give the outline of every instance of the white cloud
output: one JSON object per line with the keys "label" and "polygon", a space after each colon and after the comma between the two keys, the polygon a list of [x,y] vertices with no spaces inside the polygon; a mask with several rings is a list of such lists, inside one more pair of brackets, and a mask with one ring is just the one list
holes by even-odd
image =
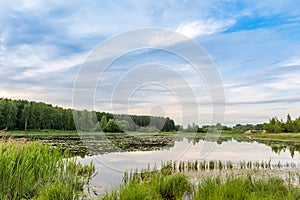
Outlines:
{"label": "white cloud", "polygon": [[176,30],[178,32],[182,34],[192,38],[196,37],[200,35],[209,35],[218,32],[226,30],[229,27],[235,23],[235,21],[233,20],[220,20],[220,21],[212,19],[209,19],[205,20],[198,20],[189,22],[181,23]]}
{"label": "white cloud", "polygon": [[[249,24],[243,24],[230,33],[220,33],[235,24],[241,17],[248,15],[252,17],[271,16],[285,13],[296,16],[299,10],[296,3],[292,1],[280,2],[268,0],[263,2],[252,2],[246,1],[238,4],[234,1],[187,1],[183,2],[171,0],[157,2],[145,1],[131,1],[113,2],[91,1],[84,3],[77,1],[64,2],[56,0],[52,1],[39,0],[35,1],[0,1],[0,33],[0,96],[44,101],[64,105],[71,101],[72,82],[76,72],[72,66],[80,64],[86,56],[87,51],[91,50],[100,42],[114,34],[142,27],[160,27],[172,29],[188,37],[194,38],[200,36],[198,41],[209,52],[221,71],[226,87],[227,98],[229,103],[228,116],[232,122],[241,122],[265,121],[269,116],[276,115],[276,109],[286,108],[284,112],[297,111],[297,105],[273,100],[278,97],[293,98],[299,97],[299,82],[297,70],[300,64],[299,55],[299,43],[297,19],[292,17],[290,26],[283,27],[255,28],[255,21],[251,31],[246,29]],[[207,91],[197,85],[195,77],[188,68],[181,67],[181,72],[193,88],[200,87],[196,92],[199,98],[200,106],[207,107],[208,96]],[[159,44],[166,46],[174,44],[176,37],[172,35],[166,38],[156,35],[148,35],[149,45],[155,46]],[[166,114],[176,118],[180,114],[176,102],[169,102],[166,97],[165,104],[171,112]],[[112,48],[108,48],[100,57],[105,60],[117,52]],[[153,96],[146,100],[142,97],[138,99],[142,102],[150,103],[155,100],[159,101],[163,95]],[[129,40],[118,41],[118,51],[131,44]],[[136,114],[144,112],[147,106],[134,107]],[[200,110],[208,117],[211,110]],[[117,77],[123,70],[111,72]],[[172,59],[172,66],[178,66],[177,60]],[[162,60],[167,58],[156,55],[155,59]],[[132,61],[145,55],[141,54],[131,59]],[[137,41],[142,37],[138,36],[130,38]],[[118,79],[107,78],[113,81]],[[103,110],[105,106],[98,109]]]}
{"label": "white cloud", "polygon": [[12,76],[17,80],[20,80],[29,77],[34,77],[42,75],[46,73],[53,73],[57,71],[62,71],[74,66],[74,65],[78,65],[84,61],[84,56],[80,54],[78,55],[75,54],[70,56],[62,57],[53,56],[53,52],[57,52],[57,48],[55,46],[45,45],[19,45],[9,50],[4,52],[2,62],[0,66],[2,69],[2,73],[7,73],[4,71],[13,69],[14,68],[24,72],[17,73]]}
{"label": "white cloud", "polygon": [[295,91],[297,95],[300,89],[300,85],[299,72],[298,73],[293,71],[294,72],[289,73],[285,73],[278,76],[277,77],[276,81],[271,82],[273,83],[265,84],[275,90],[281,91],[279,90],[286,91],[290,92]]}
{"label": "white cloud", "polygon": [[295,58],[288,60],[283,63],[282,62],[282,66],[287,67],[300,66],[300,58]]}

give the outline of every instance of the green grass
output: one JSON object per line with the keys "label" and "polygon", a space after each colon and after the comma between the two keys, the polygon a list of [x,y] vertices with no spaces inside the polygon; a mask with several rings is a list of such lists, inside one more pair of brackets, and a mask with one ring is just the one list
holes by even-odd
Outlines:
{"label": "green grass", "polygon": [[198,200],[216,200],[220,199],[227,200],[241,200],[239,199],[248,200],[257,200],[264,199],[277,200],[288,199],[292,200],[300,198],[300,189],[296,187],[291,187],[285,184],[283,179],[272,177],[265,179],[261,179],[255,180],[250,176],[246,177],[235,177],[237,178],[229,177],[223,181],[220,180],[220,178],[211,178],[203,180],[197,187],[196,185],[196,191],[193,199]]}
{"label": "green grass", "polygon": [[52,130],[30,130],[26,131],[20,130],[11,130],[4,133],[6,134],[4,135],[9,136],[57,136],[55,135],[62,136],[74,136],[78,135],[77,131],[70,131]]}
{"label": "green grass", "polygon": [[88,167],[78,164],[74,158],[67,158],[61,147],[55,148],[55,149],[43,144],[35,142],[18,142],[13,140],[3,141],[0,141],[0,199],[71,199],[69,200],[78,198],[81,193],[83,186],[89,178],[94,170],[93,164]]}
{"label": "green grass", "polygon": [[299,186],[294,186],[288,181],[278,177],[258,178],[254,178],[250,175],[244,176],[233,176],[197,179],[200,182],[192,184],[188,177],[183,174],[184,173],[165,174],[160,171],[150,171],[142,170],[141,172],[126,173],[126,181],[117,189],[107,194],[100,199],[107,200],[118,200],[145,199],[168,200],[186,199],[203,200],[259,200],[263,199],[278,200],[286,199],[289,200],[300,199],[300,190]]}
{"label": "green grass", "polygon": [[266,134],[245,134],[245,136],[250,136],[254,138],[270,140],[287,141],[300,142],[300,133],[268,133]]}
{"label": "green grass", "polygon": [[192,188],[186,176],[182,174],[165,175],[158,173],[152,173],[147,179],[141,180],[139,176],[133,175],[129,181],[129,182],[121,186],[120,186],[119,190],[114,191],[108,195],[108,193],[102,198],[105,200],[111,200],[120,199],[124,200],[143,199],[148,199],[150,200],[155,199],[159,200],[160,199],[182,199],[183,195],[188,195],[192,193]]}

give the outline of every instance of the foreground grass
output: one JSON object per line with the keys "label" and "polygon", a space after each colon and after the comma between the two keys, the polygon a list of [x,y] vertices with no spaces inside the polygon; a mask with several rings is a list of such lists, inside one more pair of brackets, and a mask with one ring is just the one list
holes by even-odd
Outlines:
{"label": "foreground grass", "polygon": [[253,179],[250,175],[242,177],[228,177],[224,179],[218,178],[211,178],[201,179],[199,183],[192,184],[186,176],[181,173],[164,175],[164,174],[156,172],[148,172],[146,175],[145,172],[140,174],[134,173],[131,177],[128,182],[120,186],[120,188],[106,195],[101,199],[108,200],[114,200],[119,199],[123,200],[136,199],[155,199],[159,200],[180,199],[211,200],[237,200],[268,199],[277,200],[288,199],[292,200],[300,198],[300,188],[285,183],[283,179],[276,177],[270,177],[266,179]]}
{"label": "foreground grass", "polygon": [[43,144],[35,142],[18,142],[11,140],[6,141],[0,141],[0,199],[4,200],[13,199],[63,199],[69,200],[78,198],[82,190],[84,185],[94,171],[93,165],[87,166],[82,166],[77,163],[75,159],[71,158],[66,159],[66,156],[60,147],[55,149]]}
{"label": "foreground grass", "polygon": [[141,199],[182,199],[182,196],[192,194],[192,186],[189,182],[186,176],[182,174],[177,174],[165,176],[159,173],[155,173],[142,179],[135,175],[129,180],[129,182],[121,186],[120,186],[119,190],[114,191],[110,194],[106,194],[103,198],[105,200],[111,200],[120,199],[124,200]]}
{"label": "foreground grass", "polygon": [[300,189],[296,187],[285,185],[284,180],[277,177],[271,177],[267,179],[259,179],[255,180],[250,176],[246,177],[236,177],[238,178],[229,177],[223,181],[219,178],[210,178],[206,179],[199,183],[196,187],[196,191],[193,199],[198,200],[215,200],[219,199],[230,200],[237,200],[241,199],[245,200],[260,199],[270,199],[277,200],[288,199],[292,200],[300,198]]}

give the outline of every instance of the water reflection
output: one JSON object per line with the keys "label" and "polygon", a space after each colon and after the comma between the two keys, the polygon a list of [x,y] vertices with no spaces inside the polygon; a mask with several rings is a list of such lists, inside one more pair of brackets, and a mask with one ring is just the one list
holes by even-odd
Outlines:
{"label": "water reflection", "polygon": [[[270,161],[271,165],[275,165],[278,163],[294,163],[299,165],[300,156],[299,152],[294,152],[293,157],[290,151],[286,149],[279,152],[274,152],[271,147],[259,142],[250,140],[248,141],[243,141],[242,139],[236,140],[231,138],[221,139],[217,142],[209,141],[205,141],[200,138],[186,138],[186,137],[179,140],[175,140],[172,147],[159,150],[120,152],[113,152],[105,154],[96,155],[82,159],[79,161],[86,163],[93,161],[99,173],[94,178],[92,181],[92,185],[97,186],[101,185],[102,189],[98,190],[102,193],[118,186],[122,180],[122,176],[125,171],[129,171],[137,169],[147,168],[149,162],[152,167],[156,165],[159,169],[161,162],[169,161],[178,161],[213,160],[219,160],[223,162],[231,161],[238,164],[241,160],[246,162],[250,161],[254,162],[259,161]],[[212,142],[216,145],[205,158],[201,157],[201,151],[206,145],[211,146]]]}
{"label": "water reflection", "polygon": [[[184,139],[193,145],[203,141],[205,139],[205,135],[197,134],[199,135],[184,135],[180,136],[170,135],[139,135],[113,134],[111,135],[100,135],[76,136],[27,136],[26,139],[29,140],[40,141],[55,146],[61,145],[63,148],[67,149],[74,155],[82,157],[108,153],[117,152],[146,151],[157,151],[174,147],[175,141],[181,141]],[[222,136],[216,141],[216,145],[220,145],[226,142],[234,141],[238,142],[257,143],[266,145],[272,148],[270,149],[277,154],[288,152],[293,159],[295,154],[300,152],[300,143],[296,142],[256,139],[249,137],[230,137]]]}

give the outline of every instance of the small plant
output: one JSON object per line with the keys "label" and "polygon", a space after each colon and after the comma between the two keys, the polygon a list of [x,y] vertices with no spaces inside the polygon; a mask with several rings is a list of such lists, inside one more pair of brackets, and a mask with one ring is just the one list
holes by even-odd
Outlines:
{"label": "small plant", "polygon": [[166,163],[162,163],[161,173],[165,175],[169,175],[173,173],[173,171],[172,162],[168,162]]}
{"label": "small plant", "polygon": [[252,162],[250,161],[247,162],[247,167],[248,169],[252,169]]}
{"label": "small plant", "polygon": [[233,170],[231,169],[233,169],[233,165],[231,161],[228,161],[226,164],[227,169]]}
{"label": "small plant", "polygon": [[218,168],[220,172],[223,168],[223,164],[219,159],[218,164]]}
{"label": "small plant", "polygon": [[200,163],[200,169],[203,171],[205,171],[206,167],[206,161],[204,159],[204,161]]}
{"label": "small plant", "polygon": [[196,160],[194,164],[194,170],[197,171],[198,171],[198,161]]}
{"label": "small plant", "polygon": [[215,165],[215,161],[211,160],[209,163],[209,170],[212,170],[210,171],[214,170]]}

